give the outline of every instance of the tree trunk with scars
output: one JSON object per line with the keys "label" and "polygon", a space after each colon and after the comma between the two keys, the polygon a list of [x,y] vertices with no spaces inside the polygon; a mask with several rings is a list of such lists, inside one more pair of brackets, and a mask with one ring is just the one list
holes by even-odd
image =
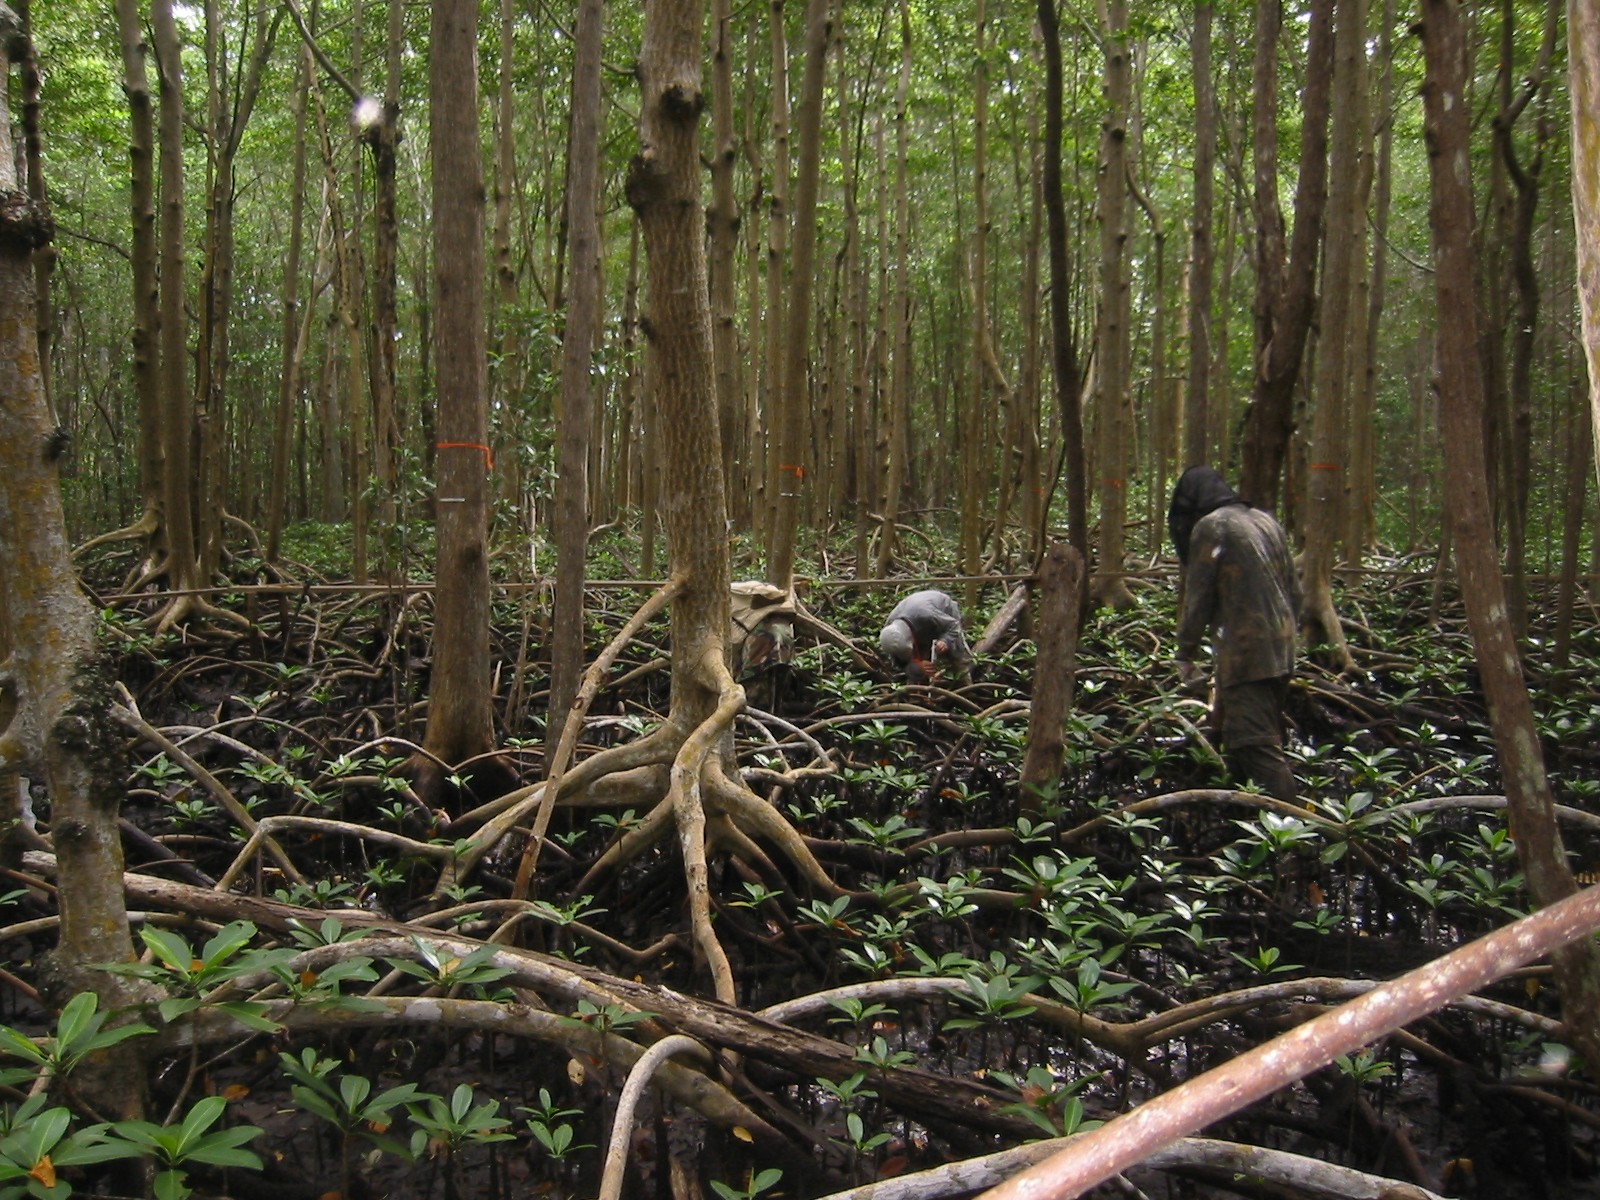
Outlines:
{"label": "tree trunk with scars", "polygon": [[[97,616],[72,570],[59,481],[60,446],[44,390],[37,339],[32,256],[54,233],[50,214],[18,187],[6,90],[0,87],[0,579],[0,693],[5,721],[0,727],[0,777],[6,784],[2,837],[12,847],[30,835],[20,810],[19,773],[45,782],[51,802],[51,833],[60,866],[60,931],[48,1001],[57,1006],[78,991],[95,990],[107,1008],[130,1001],[134,988],[95,967],[132,957],[122,886],[123,863],[117,817],[121,786],[117,732],[109,719],[109,681],[99,654]],[[125,1051],[85,1063],[75,1081],[111,1118],[141,1115],[144,1075]],[[19,28],[15,14],[0,6],[0,44],[10,48]]]}

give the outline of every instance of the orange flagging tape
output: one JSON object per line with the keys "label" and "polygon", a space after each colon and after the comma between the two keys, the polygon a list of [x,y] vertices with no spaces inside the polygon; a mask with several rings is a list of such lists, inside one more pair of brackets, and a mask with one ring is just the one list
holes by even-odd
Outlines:
{"label": "orange flagging tape", "polygon": [[450,442],[436,442],[436,449],[460,448],[476,450],[482,453],[487,471],[492,473],[493,467],[492,451],[489,446],[480,443],[448,441]]}

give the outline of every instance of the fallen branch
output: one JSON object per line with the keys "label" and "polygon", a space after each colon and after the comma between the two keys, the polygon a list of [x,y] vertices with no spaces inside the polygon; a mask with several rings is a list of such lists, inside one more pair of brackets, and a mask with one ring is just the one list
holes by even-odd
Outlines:
{"label": "fallen branch", "polygon": [[1191,1080],[1072,1142],[1068,1147],[983,1194],[985,1200],[1066,1200],[1142,1161],[1184,1135],[1227,1116],[1346,1054],[1600,928],[1600,888],[1590,888],[1477,940]]}
{"label": "fallen branch", "polygon": [[[1185,1138],[1143,1160],[1143,1167],[1215,1175],[1225,1184],[1253,1183],[1320,1200],[1443,1200],[1438,1194],[1415,1185],[1287,1152],[1204,1138]],[[832,1194],[824,1200],[938,1200],[944,1196],[965,1195],[996,1184],[1009,1175],[1037,1163],[1092,1135],[1044,1141]]]}

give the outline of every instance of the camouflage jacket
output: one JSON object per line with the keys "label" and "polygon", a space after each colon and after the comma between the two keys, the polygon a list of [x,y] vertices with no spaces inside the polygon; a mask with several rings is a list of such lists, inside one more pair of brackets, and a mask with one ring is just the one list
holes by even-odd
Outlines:
{"label": "camouflage jacket", "polygon": [[1270,512],[1232,503],[1208,513],[1195,524],[1191,538],[1178,631],[1178,658],[1192,662],[1209,631],[1212,639],[1216,685],[1223,686],[1291,675],[1294,667],[1299,588],[1283,530]]}

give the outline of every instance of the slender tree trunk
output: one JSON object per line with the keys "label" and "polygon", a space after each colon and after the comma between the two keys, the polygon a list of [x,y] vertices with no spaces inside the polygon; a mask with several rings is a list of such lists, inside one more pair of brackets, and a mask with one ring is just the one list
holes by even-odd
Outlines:
{"label": "slender tree trunk", "polygon": [[1084,587],[1084,563],[1081,555],[1069,543],[1056,542],[1048,549],[1040,569],[1039,610],[1036,626],[1038,648],[1026,754],[1019,774],[1020,810],[1040,814],[1058,795],[1064,755],[1064,726],[1072,704],[1075,675],[1075,662]]}
{"label": "slender tree trunk", "polygon": [[1097,338],[1098,482],[1100,521],[1097,562],[1091,589],[1098,603],[1118,610],[1134,603],[1125,578],[1125,537],[1130,351],[1131,294],[1129,285],[1126,211],[1128,190],[1127,128],[1131,104],[1131,72],[1128,37],[1128,6],[1126,0],[1100,0],[1101,20],[1105,34],[1107,111],[1102,129],[1098,195],[1101,257],[1101,316]]}
{"label": "slender tree trunk", "polygon": [[[404,45],[403,0],[388,0],[385,46],[386,63],[384,101],[374,121],[360,132],[373,159],[373,231],[371,312],[367,338],[368,384],[370,412],[372,480],[380,538],[384,539],[378,549],[379,573],[384,580],[395,579],[398,566],[397,547],[389,542],[397,522],[398,456],[401,448],[400,419],[397,406],[398,284],[397,152],[400,141],[400,93]],[[358,475],[357,486],[365,493],[366,481]]]}
{"label": "slender tree trunk", "polygon": [[821,124],[831,16],[830,0],[808,0],[805,17],[804,69],[798,116],[799,157],[791,235],[792,253],[783,340],[781,391],[777,399],[778,470],[775,482],[773,535],[769,543],[767,577],[774,584],[787,589],[792,584],[798,530],[808,489],[806,483],[809,456],[806,444],[810,412],[809,361],[821,147]]}
{"label": "slender tree trunk", "polygon": [[412,765],[426,794],[436,793],[440,782],[435,760],[451,766],[489,751],[494,743],[489,647],[490,601],[487,536],[491,453],[487,443],[486,329],[484,295],[484,188],[479,136],[476,0],[437,0],[431,11],[430,126],[433,166],[433,245],[438,377],[437,564],[429,712],[424,751]]}
{"label": "slender tree trunk", "polygon": [[495,144],[493,252],[495,318],[497,323],[499,353],[491,371],[491,388],[503,403],[516,394],[519,371],[512,365],[517,361],[519,314],[515,313],[518,295],[517,275],[512,246],[513,201],[516,185],[516,104],[514,68],[516,7],[513,0],[499,0],[499,56],[497,80]]}
{"label": "slender tree trunk", "polygon": [[880,458],[884,468],[881,498],[882,520],[875,570],[877,577],[886,577],[893,560],[900,509],[909,476],[910,440],[909,426],[911,333],[909,265],[910,221],[907,176],[909,145],[909,104],[913,42],[908,0],[899,0],[901,54],[894,113],[896,134],[894,283],[887,333],[892,365],[887,411],[882,426],[886,438]]}
{"label": "slender tree trunk", "polygon": [[[322,507],[325,521],[342,521],[351,513],[348,504],[347,449],[352,459],[357,458],[347,425],[355,410],[347,407],[346,396],[360,394],[360,339],[355,315],[359,304],[352,242],[348,234],[338,186],[338,172],[320,87],[312,80],[312,93],[317,134],[324,169],[323,192],[335,266],[333,304],[325,331],[323,384],[320,390],[322,402]],[[341,342],[345,352],[342,358],[353,381],[347,385],[339,371]],[[363,580],[364,564],[358,560],[355,572],[358,582]],[[358,550],[365,542],[358,540]]]}
{"label": "slender tree trunk", "polygon": [[[164,449],[161,438],[160,319],[157,267],[158,246],[155,201],[155,124],[147,71],[147,50],[137,0],[117,0],[116,8],[121,38],[124,73],[123,88],[130,107],[130,161],[132,313],[131,329],[132,363],[139,415],[138,456],[144,515],[141,521],[152,537],[161,529],[164,506]],[[152,556],[162,548],[151,544]]]}
{"label": "slender tree trunk", "polygon": [[734,499],[748,488],[743,448],[744,423],[740,407],[735,274],[740,218],[733,180],[738,148],[735,135],[732,77],[733,20],[730,0],[712,0],[713,153],[711,158],[712,204],[708,214],[711,295],[719,424],[722,439],[723,469],[730,511],[735,508]]}
{"label": "slender tree trunk", "polygon": [[1364,345],[1359,387],[1351,421],[1353,445],[1346,525],[1345,544],[1354,559],[1376,542],[1376,427],[1381,323],[1384,309],[1387,272],[1388,225],[1392,187],[1393,102],[1394,88],[1393,33],[1396,17],[1396,0],[1384,0],[1377,54],[1382,70],[1377,99],[1378,120],[1375,129],[1377,140],[1372,209],[1372,249]]}
{"label": "slender tree trunk", "polygon": [[591,382],[594,344],[598,325],[601,262],[598,225],[599,137],[601,102],[601,59],[604,0],[581,0],[575,38],[567,196],[568,246],[571,260],[570,281],[563,340],[555,528],[557,537],[551,678],[546,761],[552,761],[580,682],[585,654],[584,621],[585,565],[589,526],[587,464],[594,405]]}
{"label": "slender tree trunk", "polygon": [[1211,68],[1211,51],[1213,4],[1208,0],[1196,0],[1191,55],[1195,91],[1196,125],[1193,213],[1190,228],[1190,251],[1187,385],[1183,418],[1184,440],[1181,467],[1218,463],[1208,440],[1208,378],[1212,350],[1210,330],[1214,258],[1212,231],[1214,199],[1213,177],[1217,143],[1216,97]]}
{"label": "slender tree trunk", "polygon": [[752,19],[745,22],[745,67],[742,92],[742,148],[751,185],[744,211],[745,293],[746,338],[743,348],[745,388],[738,441],[746,449],[742,490],[730,486],[730,516],[763,539],[769,530],[766,496],[768,438],[763,436],[763,421],[769,407],[772,382],[768,374],[767,337],[769,316],[762,308],[770,293],[764,286],[762,240],[768,224],[765,218],[766,197],[758,122],[759,21]]}
{"label": "slender tree trunk", "polygon": [[1572,192],[1578,255],[1577,275],[1583,338],[1589,380],[1590,426],[1596,471],[1600,473],[1600,7],[1583,0],[1567,0],[1569,87],[1571,99]]}
{"label": "slender tree trunk", "polygon": [[1057,403],[1060,414],[1066,475],[1068,540],[1085,558],[1089,554],[1085,457],[1081,403],[1083,380],[1070,312],[1073,282],[1069,266],[1067,226],[1061,168],[1063,148],[1063,73],[1057,0],[1037,0],[1046,67],[1044,164],[1043,171],[1044,205],[1048,220],[1052,365]]}
{"label": "slender tree trunk", "polygon": [[[193,461],[191,427],[193,414],[187,370],[188,355],[186,342],[183,157],[183,119],[181,49],[170,0],[154,0],[151,17],[154,44],[161,78],[159,116],[161,197],[160,242],[160,371],[164,460],[164,509],[168,555],[166,574],[171,590],[187,591],[200,585],[194,530],[192,477]],[[193,606],[181,600],[170,606],[161,621],[164,627],[178,622]]]}
{"label": "slender tree trunk", "polygon": [[798,489],[797,465],[786,460],[785,339],[787,332],[784,280],[789,264],[790,227],[789,204],[791,171],[788,50],[783,0],[768,0],[772,75],[770,84],[772,164],[769,176],[765,340],[764,351],[766,380],[764,414],[767,448],[763,526],[769,578],[776,576],[779,515],[784,506],[783,492]]}
{"label": "slender tree trunk", "polygon": [[[1430,216],[1433,232],[1437,311],[1452,317],[1439,323],[1438,354],[1447,508],[1453,529],[1461,588],[1498,752],[1518,858],[1534,905],[1545,907],[1573,894],[1577,887],[1562,844],[1533,714],[1513,631],[1508,620],[1489,506],[1481,419],[1485,397],[1476,344],[1477,304],[1473,258],[1473,201],[1467,167],[1470,160],[1469,113],[1465,100],[1466,48],[1456,0],[1423,0],[1421,30],[1427,73],[1423,94],[1432,190]],[[1582,938],[1551,956],[1568,1034],[1586,1061],[1600,1061],[1600,945]]]}
{"label": "slender tree trunk", "polygon": [[[1149,294],[1151,336],[1148,416],[1142,425],[1149,431],[1146,479],[1162,481],[1149,492],[1146,523],[1149,531],[1149,551],[1152,558],[1160,554],[1165,537],[1160,517],[1165,510],[1165,473],[1161,463],[1162,435],[1166,417],[1164,400],[1167,387],[1165,252],[1166,233],[1160,211],[1147,191],[1132,183],[1130,174],[1130,188],[1150,224],[1154,269]],[[1130,461],[1137,463],[1136,451]]]}
{"label": "slender tree trunk", "polygon": [[1552,658],[1552,670],[1565,671],[1570,663],[1573,620],[1580,572],[1580,542],[1588,496],[1587,490],[1592,449],[1588,428],[1590,417],[1588,405],[1581,402],[1574,406],[1570,416],[1562,510],[1563,519],[1561,568],[1556,609],[1556,632]]}
{"label": "slender tree trunk", "polygon": [[976,578],[982,571],[982,532],[984,512],[991,502],[984,465],[990,451],[983,433],[989,398],[989,379],[985,354],[988,331],[988,223],[988,110],[987,11],[985,0],[976,0],[974,23],[975,29],[973,127],[973,191],[974,213],[970,272],[971,320],[966,404],[958,408],[956,451],[961,465],[959,485],[961,562],[963,572],[973,580],[966,585],[964,601],[969,610],[976,606],[979,594]]}
{"label": "slender tree trunk", "polygon": [[1257,234],[1254,356],[1255,373],[1246,420],[1239,491],[1248,501],[1271,509],[1277,506],[1293,420],[1293,398],[1315,306],[1315,279],[1327,195],[1327,131],[1334,58],[1332,40],[1334,0],[1313,0],[1308,18],[1307,75],[1303,96],[1300,170],[1296,187],[1294,230],[1291,249],[1285,257],[1283,218],[1278,204],[1277,123],[1277,49],[1282,23],[1281,0],[1257,0],[1253,92],[1254,132],[1254,197]]}
{"label": "slender tree trunk", "polygon": [[224,480],[248,487],[250,483],[228,465],[228,383],[231,364],[230,332],[232,311],[237,197],[236,161],[244,133],[259,95],[263,72],[275,42],[279,16],[264,8],[256,10],[237,64],[230,63],[224,44],[223,15],[215,0],[206,4],[207,68],[207,178],[205,251],[200,280],[201,318],[196,356],[197,497],[197,543],[201,579],[212,579],[221,567],[223,511],[231,506]]}
{"label": "slender tree trunk", "polygon": [[[1512,313],[1502,326],[1510,341],[1504,387],[1504,437],[1498,439],[1506,533],[1505,551],[1511,621],[1520,639],[1526,637],[1528,625],[1527,530],[1531,484],[1532,399],[1535,344],[1540,304],[1539,280],[1533,257],[1533,241],[1548,124],[1541,105],[1536,115],[1533,154],[1525,165],[1519,157],[1512,133],[1524,109],[1544,90],[1556,42],[1558,13],[1554,4],[1548,5],[1540,53],[1517,95],[1511,92],[1514,46],[1514,6],[1502,4],[1502,106],[1493,123],[1497,165],[1511,185],[1504,242]],[[1493,285],[1491,294],[1498,296],[1502,288]]]}
{"label": "slender tree trunk", "polygon": [[1365,0],[1338,0],[1335,33],[1334,89],[1339,101],[1333,106],[1329,166],[1330,178],[1319,340],[1314,378],[1315,405],[1308,479],[1308,516],[1301,570],[1301,624],[1311,644],[1326,643],[1338,670],[1347,670],[1353,665],[1332,595],[1332,572],[1345,504],[1345,470],[1349,459],[1348,392],[1353,344],[1352,325],[1365,211],[1359,187],[1366,123],[1361,99],[1365,86]]}
{"label": "slender tree trunk", "polygon": [[1040,433],[1042,378],[1042,362],[1040,340],[1040,281],[1041,249],[1044,239],[1043,191],[1039,175],[1041,141],[1036,115],[1030,113],[1028,143],[1031,158],[1027,170],[1029,210],[1027,244],[1024,252],[1021,325],[1024,338],[1022,367],[1019,373],[1018,405],[1020,518],[1029,563],[1037,563],[1044,552],[1045,484]]}
{"label": "slender tree trunk", "polygon": [[267,518],[266,555],[268,562],[278,562],[285,515],[288,472],[295,412],[299,402],[299,382],[305,339],[301,331],[300,278],[306,162],[306,108],[311,65],[309,52],[302,48],[298,56],[299,64],[294,91],[295,135],[289,222],[289,243],[284,266],[281,377],[279,386]]}
{"label": "slender tree trunk", "polygon": [[623,510],[637,511],[642,507],[641,488],[638,483],[637,449],[642,423],[639,400],[641,368],[637,351],[638,314],[637,310],[639,243],[638,221],[633,219],[630,223],[629,247],[624,290],[620,341],[624,367],[619,389],[619,411],[618,415],[619,445],[613,468],[613,488]]}

